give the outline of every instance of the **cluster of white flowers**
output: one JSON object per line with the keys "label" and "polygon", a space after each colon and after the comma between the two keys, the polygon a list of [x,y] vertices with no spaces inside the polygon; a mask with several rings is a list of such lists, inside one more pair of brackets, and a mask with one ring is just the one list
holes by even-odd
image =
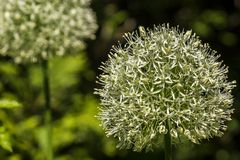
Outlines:
{"label": "cluster of white flowers", "polygon": [[12,56],[16,62],[31,61],[35,62],[41,59],[46,59],[51,56],[56,55],[60,56],[69,53],[77,53],[85,47],[84,40],[89,38],[91,39],[95,38],[94,34],[97,28],[96,20],[94,12],[89,8],[90,0],[67,0],[69,1],[55,0],[50,1],[48,0],[1,0],[0,13],[0,54]]}
{"label": "cluster of white flowers", "polygon": [[[141,27],[139,32],[128,33],[124,36],[127,42],[124,46],[114,46],[108,60],[101,68],[103,72],[99,78],[99,82],[103,87],[96,89],[96,94],[100,95],[101,99],[101,103],[100,112],[98,116],[108,136],[113,136],[119,140],[118,148],[132,148],[136,151],[140,151],[144,149],[148,150],[161,145],[165,134],[170,132],[174,145],[189,140],[194,143],[198,143],[203,139],[207,139],[216,136],[222,136],[227,127],[225,122],[230,120],[233,109],[231,109],[233,101],[231,90],[235,87],[235,82],[228,82],[227,69],[222,63],[218,61],[219,56],[206,44],[202,44],[198,37],[190,31],[185,32],[181,31],[177,28],[172,28],[166,25],[156,26],[152,29],[145,29]],[[168,131],[165,124],[168,120],[170,128]]]}

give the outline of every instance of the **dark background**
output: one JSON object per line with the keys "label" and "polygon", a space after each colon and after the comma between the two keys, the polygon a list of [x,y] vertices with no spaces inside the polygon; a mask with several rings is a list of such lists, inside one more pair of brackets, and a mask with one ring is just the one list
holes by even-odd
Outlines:
{"label": "dark background", "polygon": [[[137,153],[126,150],[119,150],[115,148],[116,142],[112,139],[106,137],[99,124],[98,120],[94,117],[97,113],[99,104],[98,97],[93,95],[94,88],[99,86],[95,83],[95,77],[101,73],[98,68],[102,62],[106,60],[112,45],[125,42],[122,37],[123,33],[136,29],[139,25],[151,28],[154,24],[157,25],[167,23],[171,26],[175,26],[179,25],[180,29],[188,30],[192,29],[200,38],[202,41],[210,44],[211,48],[215,50],[221,55],[220,60],[229,67],[229,80],[237,80],[237,86],[234,90],[234,106],[235,110],[231,120],[228,124],[228,129],[223,137],[205,140],[199,145],[187,144],[184,146],[176,146],[174,150],[174,159],[179,160],[240,160],[240,96],[239,92],[240,88],[240,0],[93,0],[92,5],[93,10],[96,12],[99,28],[96,34],[96,39],[91,41],[87,41],[87,50],[77,55],[60,58],[56,57],[50,61],[51,75],[51,85],[53,101],[54,129],[54,144],[56,160],[136,160],[157,160],[164,158],[163,150],[157,150],[154,152],[144,153]],[[43,159],[41,150],[45,147],[44,136],[42,125],[43,103],[41,72],[38,64],[15,65],[9,57],[0,57],[0,98],[6,98],[15,99],[22,103],[24,107],[13,111],[8,111],[4,110],[0,111],[0,121],[12,135],[13,154],[4,150],[0,150],[0,159],[18,160]]]}

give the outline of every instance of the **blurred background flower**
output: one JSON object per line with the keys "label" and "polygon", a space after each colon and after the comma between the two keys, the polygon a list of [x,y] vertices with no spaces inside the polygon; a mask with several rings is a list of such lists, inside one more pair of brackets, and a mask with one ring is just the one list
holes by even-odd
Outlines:
{"label": "blurred background flower", "polygon": [[40,59],[46,59],[53,55],[57,55],[61,56],[65,54],[76,53],[85,48],[84,39],[92,39],[96,36],[94,34],[97,28],[95,13],[89,8],[90,0],[75,0],[65,1],[57,0],[53,1],[43,0],[2,0],[0,10],[0,54],[12,56],[16,62],[19,63],[26,60],[34,62]]}

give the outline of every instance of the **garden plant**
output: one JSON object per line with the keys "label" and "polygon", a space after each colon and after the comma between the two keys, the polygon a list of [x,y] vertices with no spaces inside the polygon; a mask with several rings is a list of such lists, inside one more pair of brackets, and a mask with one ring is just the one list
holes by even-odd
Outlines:
{"label": "garden plant", "polygon": [[49,80],[50,76],[48,62],[49,59],[55,56],[62,56],[65,54],[75,54],[81,52],[85,47],[84,39],[92,39],[96,36],[93,35],[97,28],[96,19],[94,13],[89,7],[91,0],[75,0],[65,1],[57,0],[53,1],[43,0],[2,0],[0,8],[0,54],[6,56],[12,57],[16,63],[25,63],[29,62],[38,63],[41,65],[43,78],[43,85],[45,104],[45,109],[44,118],[47,138],[46,142],[48,143],[45,153],[46,154],[45,158],[49,160],[53,160],[52,135],[52,125],[51,100],[51,96]]}
{"label": "garden plant", "polygon": [[233,98],[231,92],[235,85],[235,81],[229,82],[227,75],[228,71],[227,67],[218,61],[219,55],[206,44],[202,43],[196,35],[190,31],[181,31],[176,27],[170,27],[168,23],[167,25],[154,26],[153,29],[144,29],[144,27],[139,27],[139,31],[124,34],[127,43],[123,45],[113,46],[108,60],[100,67],[103,72],[98,79],[103,88],[96,89],[96,94],[100,95],[101,99],[101,103],[100,112],[98,116],[108,136],[113,136],[119,141],[117,148],[132,149],[139,152],[143,150],[149,151],[155,148],[164,146],[166,160],[172,159],[172,145],[180,145],[187,141],[199,144],[201,140],[223,135],[227,128],[226,122],[231,120]]}
{"label": "garden plant", "polygon": [[240,138],[240,113],[238,108],[240,101],[239,83],[240,79],[240,16],[239,12],[240,6],[239,0],[229,1],[187,0],[181,1],[171,0],[93,0],[0,0],[0,160],[156,160],[160,159],[193,160],[240,160],[239,142]]}

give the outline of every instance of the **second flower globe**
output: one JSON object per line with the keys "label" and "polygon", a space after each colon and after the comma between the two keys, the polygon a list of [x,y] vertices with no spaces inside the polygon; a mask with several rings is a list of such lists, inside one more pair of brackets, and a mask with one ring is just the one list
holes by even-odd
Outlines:
{"label": "second flower globe", "polygon": [[56,55],[60,56],[65,54],[81,52],[85,46],[84,39],[95,38],[94,34],[97,28],[96,20],[94,12],[91,10],[90,5],[91,0],[70,0],[66,1],[58,0],[51,1],[47,0],[2,0],[0,8],[0,55],[8,55],[14,58],[17,63],[28,61],[34,62]]}
{"label": "second flower globe", "polygon": [[[185,32],[181,31],[177,28],[172,28],[167,25],[164,25],[145,30],[142,26],[138,32],[128,33],[124,36],[127,42],[125,45],[114,46],[108,60],[101,68],[103,72],[98,79],[103,88],[96,89],[96,94],[100,95],[101,99],[101,103],[100,112],[98,116],[108,136],[113,136],[119,140],[118,148],[132,148],[136,151],[147,150],[152,150],[154,147],[162,145],[164,135],[169,132],[172,138],[174,144],[180,143],[189,140],[194,143],[198,143],[203,139],[207,139],[216,136],[222,136],[227,127],[225,123],[230,120],[233,112],[231,108],[233,101],[231,91],[235,87],[235,82],[228,82],[227,69],[222,63],[218,61],[219,56],[206,44],[202,43],[195,34],[190,31]],[[166,128],[167,122],[169,122],[169,126]]]}

